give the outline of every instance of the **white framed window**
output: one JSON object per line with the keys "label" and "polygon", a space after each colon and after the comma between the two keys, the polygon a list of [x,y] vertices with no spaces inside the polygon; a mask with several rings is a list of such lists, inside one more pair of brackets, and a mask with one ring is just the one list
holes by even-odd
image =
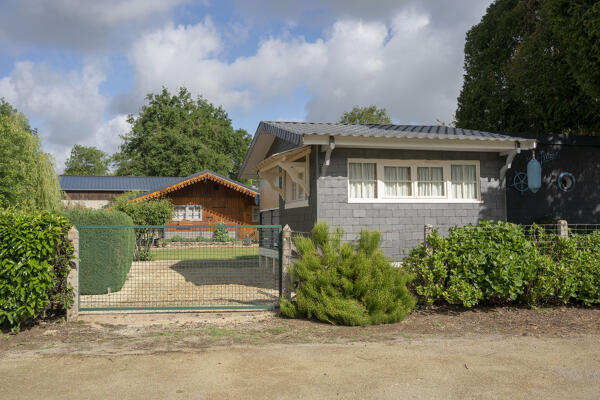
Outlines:
{"label": "white framed window", "polygon": [[444,186],[445,186],[444,173],[444,168],[441,166],[430,167],[426,166],[417,166],[417,177],[418,197],[444,197],[445,193]]}
{"label": "white framed window", "polygon": [[370,162],[350,162],[348,167],[349,189],[349,198],[358,199],[371,199],[376,198],[377,179],[376,170],[376,163]]}
{"label": "white framed window", "polygon": [[421,202],[430,203],[464,203],[481,202],[480,185],[480,160],[399,160],[377,159],[348,159],[348,201],[356,203],[417,203]]}
{"label": "white framed window", "polygon": [[392,166],[384,165],[384,197],[391,198],[406,197],[410,197],[412,192],[411,171],[410,166]]}
{"label": "white framed window", "polygon": [[173,221],[202,221],[202,205],[174,205],[174,214]]}
{"label": "white framed window", "polygon": [[471,165],[451,164],[451,189],[452,197],[456,199],[477,199],[478,194],[477,169],[475,165]]}
{"label": "white framed window", "polygon": [[[308,206],[308,195],[302,185],[292,179],[288,171],[284,176],[285,208],[289,208],[304,207]],[[304,160],[288,163],[287,168],[292,170],[304,185],[304,187],[308,187],[309,183],[308,180],[308,162],[306,157]]]}

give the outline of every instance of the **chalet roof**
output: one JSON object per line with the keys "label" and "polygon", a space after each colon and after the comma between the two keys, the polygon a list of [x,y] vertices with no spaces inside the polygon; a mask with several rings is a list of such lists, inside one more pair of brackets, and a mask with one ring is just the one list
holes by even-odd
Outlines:
{"label": "chalet roof", "polygon": [[162,187],[170,185],[182,179],[181,177],[158,177],[136,176],[90,176],[68,175],[60,175],[59,179],[61,190],[68,191],[120,191],[124,192],[129,191],[147,191],[157,187]]}
{"label": "chalet roof", "polygon": [[169,183],[168,185],[151,189],[134,197],[133,200],[143,200],[161,197],[166,194],[180,189],[195,183],[207,180],[218,183],[252,197],[256,197],[258,193],[257,189],[243,184],[217,173],[207,170],[202,171],[186,177],[177,178],[177,181]]}

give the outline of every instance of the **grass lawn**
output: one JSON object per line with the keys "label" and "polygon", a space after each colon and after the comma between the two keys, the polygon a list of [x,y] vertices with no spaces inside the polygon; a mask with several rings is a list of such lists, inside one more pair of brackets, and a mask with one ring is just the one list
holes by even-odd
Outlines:
{"label": "grass lawn", "polygon": [[203,247],[201,248],[157,249],[150,249],[154,260],[207,260],[212,259],[216,260],[239,259],[257,257],[258,255],[258,247]]}

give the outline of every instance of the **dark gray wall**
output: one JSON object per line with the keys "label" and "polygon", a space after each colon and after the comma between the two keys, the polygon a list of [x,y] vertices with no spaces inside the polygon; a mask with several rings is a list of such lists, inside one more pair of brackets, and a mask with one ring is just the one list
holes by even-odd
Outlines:
{"label": "dark gray wall", "polygon": [[[316,220],[317,200],[316,191],[317,193],[317,186],[316,175],[318,170],[315,166],[318,160],[316,153],[318,151],[317,146],[312,146],[311,153],[309,158],[310,188],[308,203],[308,207],[301,207],[286,209],[284,201],[279,196],[279,210],[261,212],[261,224],[279,224],[285,226],[287,223],[293,231],[310,232]],[[276,139],[269,151],[267,156],[284,151],[292,149],[297,146],[279,139]]]}
{"label": "dark gray wall", "polygon": [[[499,181],[499,172],[505,160],[496,153],[450,152],[393,150],[357,149],[336,149],[332,152],[331,163],[325,175],[317,179],[317,219],[328,222],[332,226],[339,226],[345,231],[344,239],[351,240],[355,239],[362,228],[377,229],[383,233],[382,247],[388,256],[397,260],[402,258],[404,251],[414,247],[423,240],[424,224],[444,227],[476,223],[481,219],[494,220],[505,220],[505,191]],[[479,160],[481,177],[480,183],[483,203],[474,204],[428,203],[348,203],[347,182],[347,158],[450,160]],[[324,156],[319,154],[321,163]]]}
{"label": "dark gray wall", "polygon": [[[539,139],[536,155],[539,160],[543,158],[543,152],[547,155],[552,154],[559,157],[542,162],[542,187],[536,194],[528,190],[522,194],[513,187],[514,177],[517,172],[526,172],[526,166],[531,158],[531,152],[527,151],[517,156],[513,162],[512,167],[507,174],[507,191],[508,221],[525,224],[536,223],[548,223],[558,219],[564,219],[571,223],[600,223],[600,141],[596,138],[588,138],[574,137],[563,139],[556,137],[549,136]],[[567,193],[559,189],[557,181],[560,172],[571,172],[577,181],[573,190]]]}

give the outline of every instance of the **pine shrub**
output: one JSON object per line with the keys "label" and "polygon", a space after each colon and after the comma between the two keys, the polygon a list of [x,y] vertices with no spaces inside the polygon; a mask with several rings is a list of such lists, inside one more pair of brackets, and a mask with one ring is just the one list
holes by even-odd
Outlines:
{"label": "pine shrub", "polygon": [[280,306],[283,314],[292,318],[304,317],[341,325],[365,325],[398,322],[408,315],[416,303],[406,286],[411,277],[401,269],[393,267],[380,248],[381,233],[377,231],[362,230],[358,242],[354,245],[341,242],[342,232],[338,229],[332,233],[326,223],[320,222],[313,227],[312,238],[299,237],[294,241],[301,258],[290,268],[290,276],[297,286],[295,300],[281,299]]}

